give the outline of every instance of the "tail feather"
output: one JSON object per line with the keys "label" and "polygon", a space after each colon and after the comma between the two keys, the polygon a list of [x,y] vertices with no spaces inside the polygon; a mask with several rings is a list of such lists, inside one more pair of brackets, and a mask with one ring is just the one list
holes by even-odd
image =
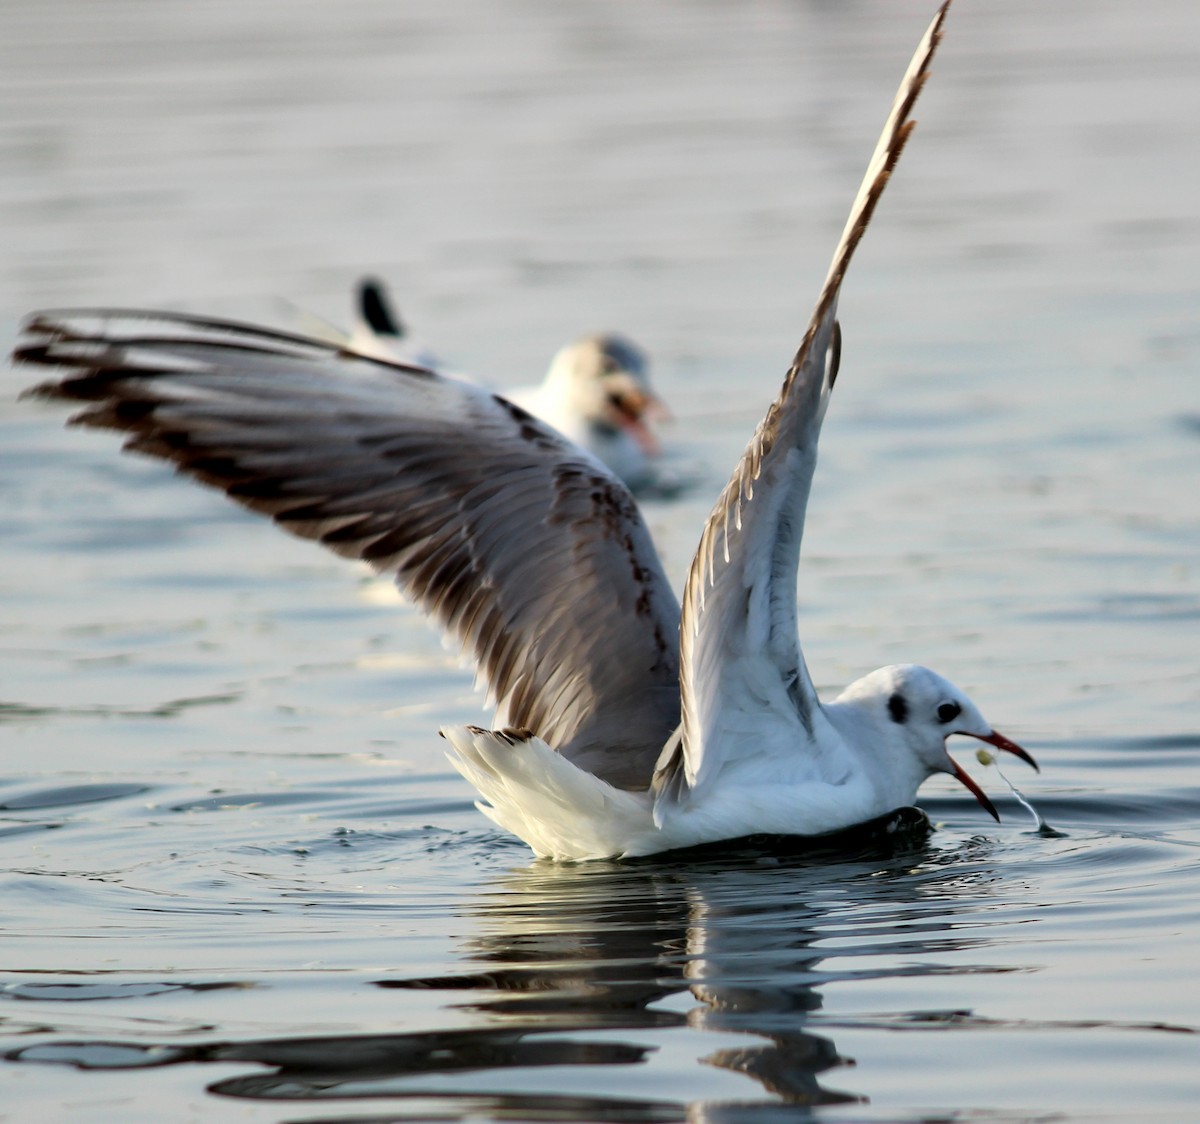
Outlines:
{"label": "tail feather", "polygon": [[650,801],[647,795],[624,791],[575,766],[528,730],[490,730],[471,726],[442,728],[441,734],[449,743],[448,760],[485,798],[476,806],[497,825],[523,839],[538,856],[563,861],[620,856],[627,853],[641,835],[654,831]]}

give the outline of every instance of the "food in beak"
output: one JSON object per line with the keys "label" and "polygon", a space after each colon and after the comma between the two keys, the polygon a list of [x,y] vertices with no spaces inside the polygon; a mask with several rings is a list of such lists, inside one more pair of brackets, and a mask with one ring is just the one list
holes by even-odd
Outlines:
{"label": "food in beak", "polygon": [[[984,809],[999,823],[1000,817],[991,800],[957,762],[950,758],[952,775],[972,793]],[[1019,757],[1040,773],[1040,769],[1033,757],[1024,749],[1016,743],[993,730],[989,735],[970,735],[990,745]]]}
{"label": "food in beak", "polygon": [[993,730],[990,734],[985,736],[975,735],[980,740],[997,748],[1013,754],[1025,761],[1039,773],[1040,768],[1033,757],[1024,749],[1014,742]]}

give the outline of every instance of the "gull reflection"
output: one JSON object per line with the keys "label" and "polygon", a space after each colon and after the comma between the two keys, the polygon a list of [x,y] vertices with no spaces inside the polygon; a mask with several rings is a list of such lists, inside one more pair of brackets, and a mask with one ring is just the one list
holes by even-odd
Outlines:
{"label": "gull reflection", "polygon": [[[508,874],[474,904],[477,933],[464,942],[464,953],[480,970],[437,980],[393,982],[391,986],[434,986],[464,990],[463,1004],[489,1015],[499,1028],[546,1033],[605,1029],[638,1032],[638,1042],[654,1041],[643,1033],[681,1027],[746,1038],[744,1045],[724,1046],[700,1058],[703,1063],[753,1078],[778,1104],[817,1105],[861,1101],[861,1095],[824,1086],[822,1075],[851,1065],[827,1035],[813,1031],[809,1017],[822,1006],[820,985],[852,973],[821,968],[839,912],[862,917],[863,897],[889,902],[888,916],[894,921],[902,891],[890,890],[922,851],[928,824],[920,814],[906,809],[836,842],[839,861],[831,867],[828,853],[788,851],[777,839],[769,847],[750,840],[740,851],[725,847],[707,857],[694,851],[679,860],[570,867],[537,864]],[[717,1119],[730,1105],[679,1100],[674,1106],[683,1119]],[[859,845],[847,859],[847,843]],[[638,1062],[653,1065],[649,1052]]]}
{"label": "gull reflection", "polygon": [[[993,875],[986,840],[942,850],[930,845],[925,815],[908,808],[832,840],[825,851],[783,840],[748,840],[640,862],[562,866],[538,862],[500,875],[462,909],[461,972],[431,977],[375,980],[379,989],[440,992],[449,1026],[380,1033],[204,1041],[49,1041],[18,1047],[5,1056],[12,1061],[124,1070],[197,1063],[255,1066],[207,1086],[214,1094],[268,1102],[384,1099],[394,1106],[386,1119],[523,1119],[663,1124],[668,1121],[762,1120],[866,1098],[852,1089],[852,1062],[839,1053],[829,1033],[840,1024],[901,1026],[949,1016],[944,1012],[890,1012],[835,1021],[821,1011],[825,991],[844,980],[1000,969],[945,964],[944,953],[990,944],[979,928],[979,899]],[[690,1076],[691,1056],[703,1067]]]}

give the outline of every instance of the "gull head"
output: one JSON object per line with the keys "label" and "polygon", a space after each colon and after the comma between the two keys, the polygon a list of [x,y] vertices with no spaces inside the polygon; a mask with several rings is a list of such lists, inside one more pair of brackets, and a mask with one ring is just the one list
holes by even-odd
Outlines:
{"label": "gull head", "polygon": [[666,416],[665,408],[649,386],[647,358],[641,349],[628,340],[612,333],[585,337],[561,349],[552,362],[545,383],[591,425],[617,432],[624,431],[632,437],[648,456],[658,455],[657,441],[646,422]]}
{"label": "gull head", "polygon": [[[992,728],[966,694],[942,676],[920,665],[893,665],[875,671],[851,684],[833,705],[835,722],[840,711],[855,719],[850,723],[859,740],[867,738],[880,780],[898,793],[914,793],[921,783],[934,773],[949,773],[964,785],[992,817],[1000,819],[990,799],[948,752],[945,741],[952,735],[967,735],[1022,758],[1036,770],[1039,766],[1027,751]],[[847,732],[845,722],[836,722]]]}

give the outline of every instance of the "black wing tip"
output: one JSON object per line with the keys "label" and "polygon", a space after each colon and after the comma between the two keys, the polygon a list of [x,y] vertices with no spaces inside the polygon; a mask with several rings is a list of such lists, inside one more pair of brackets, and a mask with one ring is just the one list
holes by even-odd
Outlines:
{"label": "black wing tip", "polygon": [[[59,375],[25,388],[18,393],[17,400],[96,402],[111,398],[111,383],[124,375],[134,373],[123,370],[120,351],[103,339],[74,335],[50,321],[30,320],[25,328],[29,340],[15,347],[9,358],[13,366],[57,369]],[[81,416],[70,420],[77,424]],[[42,330],[42,323],[47,323],[47,330]],[[84,345],[77,349],[74,344]]]}
{"label": "black wing tip", "polygon": [[894,126],[889,135],[886,124],[879,143],[883,148],[883,164],[870,181],[863,181],[861,203],[857,200],[818,302],[805,336],[792,361],[784,382],[785,393],[806,358],[820,323],[837,297],[852,259],[917,123],[911,114],[930,74],[930,64],[944,36],[944,23],[953,0],[943,0],[917,50],[929,40],[918,67],[911,77],[906,73],[893,104]]}
{"label": "black wing tip", "polygon": [[388,295],[387,287],[381,280],[373,276],[367,276],[360,280],[358,287],[358,306],[363,319],[375,333],[399,339],[404,337],[406,330]]}
{"label": "black wing tip", "polygon": [[934,34],[935,40],[939,39],[942,33],[941,29],[950,8],[954,0],[944,0],[937,13]]}

